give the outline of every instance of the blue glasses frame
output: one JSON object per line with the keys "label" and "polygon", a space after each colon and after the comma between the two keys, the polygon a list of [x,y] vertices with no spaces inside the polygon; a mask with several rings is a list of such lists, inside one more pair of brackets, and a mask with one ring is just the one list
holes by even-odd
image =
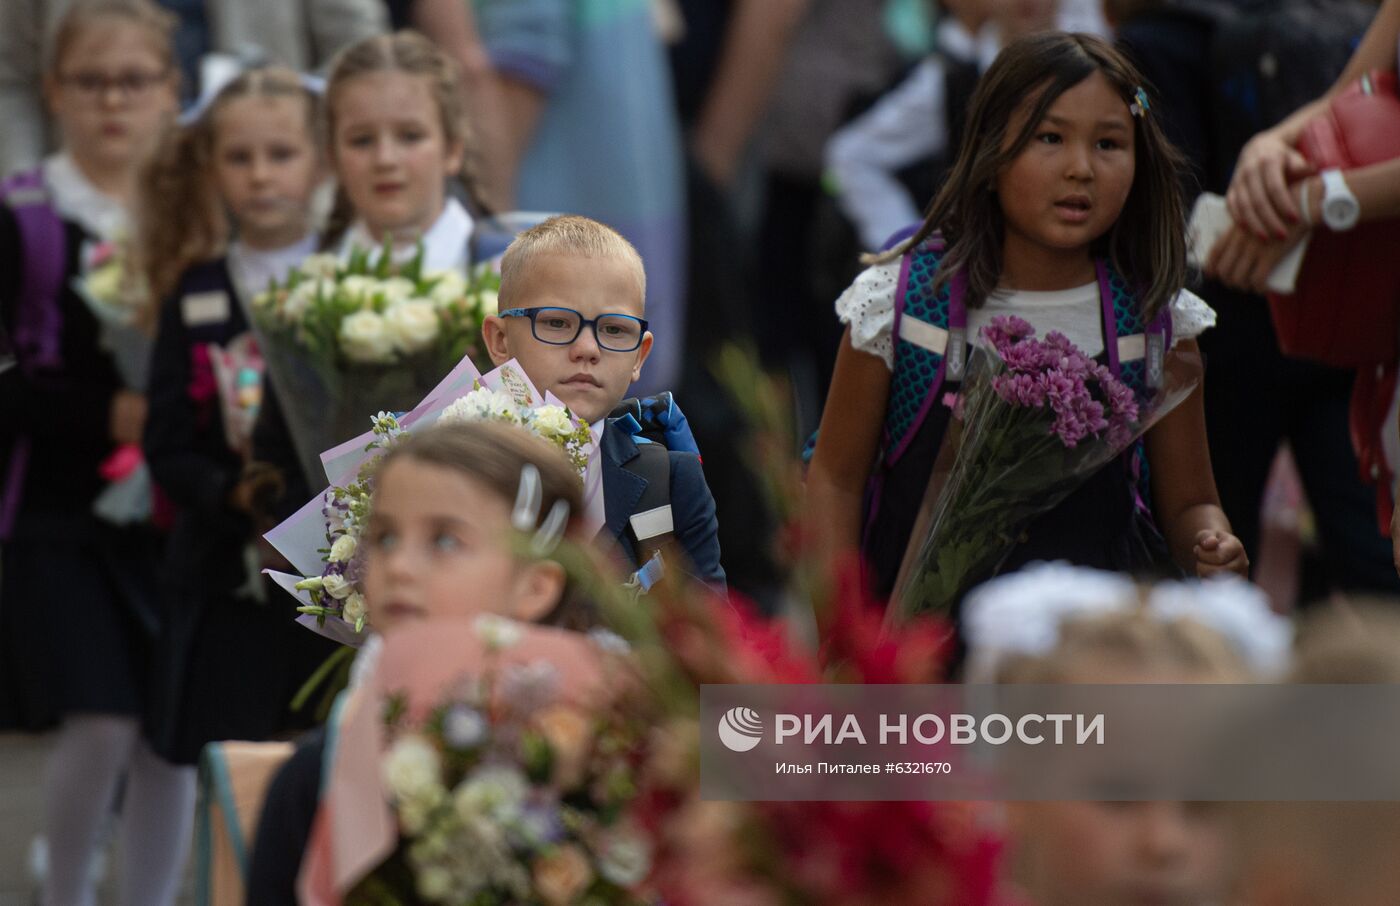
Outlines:
{"label": "blue glasses frame", "polygon": [[[585,328],[591,328],[596,342],[601,349],[618,352],[630,352],[639,348],[648,329],[649,322],[645,319],[623,314],[607,313],[593,319],[585,319],[579,311],[558,306],[544,306],[527,308],[513,308],[498,312],[498,317],[528,317],[531,323],[532,334],[537,341],[550,345],[565,346],[570,345],[577,340]],[[550,340],[540,337],[536,328],[536,320],[540,313],[554,311],[568,313],[577,317],[579,321],[575,334],[568,340]],[[607,318],[623,318],[637,323],[640,328],[636,343],[626,349],[607,344],[599,335],[597,328],[598,321]]]}

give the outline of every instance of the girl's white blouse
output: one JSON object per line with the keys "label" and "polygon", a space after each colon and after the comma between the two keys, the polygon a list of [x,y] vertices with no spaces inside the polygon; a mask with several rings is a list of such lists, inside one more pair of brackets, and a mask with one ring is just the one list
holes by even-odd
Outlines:
{"label": "girl's white blouse", "polygon": [[[982,308],[969,311],[969,335],[976,341],[979,330],[995,316],[1013,314],[1030,321],[1040,337],[1050,330],[1059,330],[1089,355],[1098,355],[1103,347],[1098,283],[1091,283],[1068,290],[1052,292],[1011,291],[994,294]],[[856,349],[880,357],[888,367],[893,368],[893,343],[891,335],[900,263],[898,259],[865,269],[835,303],[837,315],[850,328],[852,346]],[[1174,342],[1195,338],[1216,323],[1216,313],[1204,300],[1183,288],[1171,303]]]}

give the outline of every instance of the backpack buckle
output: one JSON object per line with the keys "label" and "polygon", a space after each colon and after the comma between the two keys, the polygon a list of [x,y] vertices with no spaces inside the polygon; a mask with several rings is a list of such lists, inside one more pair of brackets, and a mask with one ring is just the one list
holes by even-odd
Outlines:
{"label": "backpack buckle", "polygon": [[945,357],[947,379],[953,381],[960,381],[964,373],[966,362],[966,327],[950,327],[947,352]]}
{"label": "backpack buckle", "polygon": [[1146,382],[1148,389],[1157,390],[1163,386],[1164,380],[1165,339],[1162,333],[1153,331],[1147,335],[1146,362]]}

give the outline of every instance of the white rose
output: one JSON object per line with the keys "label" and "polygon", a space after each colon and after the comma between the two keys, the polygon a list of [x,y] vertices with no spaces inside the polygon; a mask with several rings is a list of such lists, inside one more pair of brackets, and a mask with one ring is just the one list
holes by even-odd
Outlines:
{"label": "white rose", "polygon": [[388,304],[392,305],[397,302],[401,302],[414,296],[416,292],[416,285],[413,281],[400,277],[391,277],[381,282],[378,287],[379,292]]}
{"label": "white rose", "polygon": [[411,354],[429,347],[438,337],[441,325],[438,314],[431,302],[420,299],[409,299],[390,307],[383,317],[396,348],[404,354]]}
{"label": "white rose", "polygon": [[358,592],[352,592],[346,599],[343,606],[342,617],[348,623],[355,624],[367,615],[367,607],[363,596]]}
{"label": "white rose", "polygon": [[439,307],[449,307],[460,301],[466,294],[467,285],[463,276],[455,271],[444,271],[428,275],[428,279],[435,281],[429,293],[430,299]]}
{"label": "white rose", "polygon": [[341,291],[349,300],[362,307],[367,306],[372,300],[378,288],[378,281],[373,278],[362,275],[350,275],[341,280],[339,286]]}
{"label": "white rose", "polygon": [[305,259],[298,269],[305,276],[315,278],[334,278],[341,265],[336,255],[323,253],[312,255]]}
{"label": "white rose", "polygon": [[401,737],[393,743],[383,764],[382,776],[389,789],[397,798],[411,800],[425,798],[440,784],[440,761],[438,752],[429,742],[420,736],[409,734]]}
{"label": "white rose", "polygon": [[483,401],[487,407],[488,417],[500,420],[505,420],[515,423],[522,423],[522,407],[515,397],[508,392],[503,390],[491,391],[490,397]]}
{"label": "white rose", "polygon": [[347,534],[338,538],[331,547],[329,553],[329,561],[333,563],[345,562],[352,558],[358,545],[355,537]]}
{"label": "white rose", "polygon": [[332,289],[331,284],[316,279],[302,280],[293,290],[288,293],[282,312],[284,319],[291,321],[300,320],[304,314],[316,300],[323,288],[327,293]]}
{"label": "white rose", "polygon": [[364,363],[386,363],[392,361],[394,348],[393,341],[383,317],[372,311],[360,311],[351,314],[342,321],[339,332],[341,344],[346,356],[352,361]]}
{"label": "white rose", "polygon": [[343,576],[335,574],[328,574],[322,578],[322,586],[323,590],[337,600],[344,600],[353,592],[353,586]]}
{"label": "white rose", "polygon": [[557,406],[544,406],[534,410],[532,425],[537,432],[546,437],[562,437],[572,434],[575,429],[566,410]]}
{"label": "white rose", "polygon": [[498,294],[495,290],[487,289],[483,289],[480,294],[479,303],[480,314],[484,317],[497,315],[499,309],[499,305]]}

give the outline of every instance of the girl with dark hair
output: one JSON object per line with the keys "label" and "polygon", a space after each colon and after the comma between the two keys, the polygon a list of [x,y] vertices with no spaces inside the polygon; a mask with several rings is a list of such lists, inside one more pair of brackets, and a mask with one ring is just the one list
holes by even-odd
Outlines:
{"label": "girl with dark hair", "polygon": [[[1040,336],[1054,329],[1126,378],[1139,371],[1152,334],[1193,352],[1196,337],[1214,322],[1214,312],[1182,287],[1186,273],[1183,205],[1179,188],[1180,158],[1155,121],[1142,77],[1111,45],[1089,35],[1050,33],[1009,44],[983,77],[973,97],[957,161],[923,222],[908,240],[877,257],[835,304],[846,329],[808,480],[810,525],[824,554],[861,546],[877,593],[889,595],[950,418],[956,380],[929,381],[946,359],[967,359],[955,343],[980,344],[979,330],[994,317],[1013,314],[1030,322]],[[1145,446],[1150,488],[1128,454],[1104,467],[1060,505],[1034,522],[1006,563],[1007,571],[1034,560],[1063,560],[1118,571],[1143,571],[1168,557],[1184,572],[1204,575],[1247,568],[1244,553],[1219,505],[1209,464],[1199,389],[1148,433]],[[949,311],[965,317],[965,331],[949,330]],[[1150,519],[1138,504],[1140,490],[1152,501]]]}

